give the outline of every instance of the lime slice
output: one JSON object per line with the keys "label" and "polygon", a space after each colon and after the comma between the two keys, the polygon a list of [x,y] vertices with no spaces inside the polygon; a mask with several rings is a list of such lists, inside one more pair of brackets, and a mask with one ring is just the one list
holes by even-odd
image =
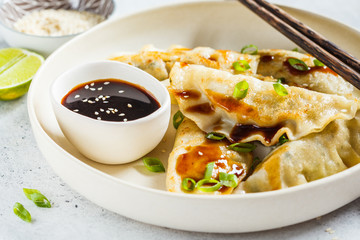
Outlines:
{"label": "lime slice", "polygon": [[15,48],[7,48],[3,49],[0,49],[0,100],[11,100],[19,97],[25,94],[28,90],[32,79],[35,74],[43,62],[44,58],[37,54],[23,49]]}

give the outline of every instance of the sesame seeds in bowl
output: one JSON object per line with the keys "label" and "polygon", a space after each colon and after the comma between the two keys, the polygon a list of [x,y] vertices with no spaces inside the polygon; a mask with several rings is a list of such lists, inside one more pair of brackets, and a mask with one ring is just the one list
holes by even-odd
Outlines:
{"label": "sesame seeds in bowl", "polygon": [[53,82],[50,91],[51,99],[54,112],[60,127],[65,136],[83,155],[95,161],[108,164],[119,164],[134,161],[145,155],[158,145],[167,130],[170,118],[170,98],[166,88],[155,78],[143,71],[127,64],[109,61],[99,61],[72,68],[61,75]]}
{"label": "sesame seeds in bowl", "polygon": [[69,0],[52,1],[44,0],[9,0],[0,6],[0,32],[4,39],[10,46],[26,48],[40,53],[44,55],[49,55],[61,45],[75,36],[85,31],[108,18],[114,11],[115,5],[115,1],[111,0],[94,0],[90,1],[86,0],[73,1]]}

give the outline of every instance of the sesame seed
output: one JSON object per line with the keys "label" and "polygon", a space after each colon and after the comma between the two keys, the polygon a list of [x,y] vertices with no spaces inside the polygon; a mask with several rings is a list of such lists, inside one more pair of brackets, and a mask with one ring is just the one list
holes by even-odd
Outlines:
{"label": "sesame seed", "polygon": [[107,112],[105,113],[110,114],[110,111],[108,110],[105,111]]}
{"label": "sesame seed", "polygon": [[104,97],[101,99],[104,101],[107,99]]}
{"label": "sesame seed", "polygon": [[161,152],[165,153],[167,151],[164,149],[162,149]]}
{"label": "sesame seed", "polygon": [[108,108],[108,110],[114,110],[114,108]]}
{"label": "sesame seed", "polygon": [[105,98],[110,98],[110,96],[105,96]]}
{"label": "sesame seed", "polygon": [[104,88],[100,87],[96,90],[100,91]]}
{"label": "sesame seed", "polygon": [[83,102],[87,102],[89,100],[86,98],[81,101]]}
{"label": "sesame seed", "polygon": [[118,109],[115,108],[114,111],[117,112],[118,112]]}
{"label": "sesame seed", "polygon": [[90,86],[94,86],[94,83],[91,83]]}
{"label": "sesame seed", "polygon": [[79,111],[79,109],[75,109],[72,111],[77,112]]}
{"label": "sesame seed", "polygon": [[106,85],[110,84],[110,82],[104,82],[104,85]]}
{"label": "sesame seed", "polygon": [[89,86],[87,85],[83,88],[88,89],[89,89]]}
{"label": "sesame seed", "polygon": [[79,98],[81,96],[79,95],[75,95],[74,98]]}
{"label": "sesame seed", "polygon": [[103,112],[104,112],[104,109],[100,108],[100,111]]}
{"label": "sesame seed", "polygon": [[95,98],[95,101],[99,101],[99,98]]}
{"label": "sesame seed", "polygon": [[94,101],[90,100],[88,100],[88,103],[92,104],[95,103]]}
{"label": "sesame seed", "polygon": [[124,90],[120,90],[117,92],[121,93],[124,93]]}
{"label": "sesame seed", "polygon": [[99,112],[95,111],[94,113],[95,115],[99,115]]}
{"label": "sesame seed", "polygon": [[132,105],[131,104],[127,104],[128,109],[129,108],[132,108]]}
{"label": "sesame seed", "polygon": [[119,116],[125,116],[125,114],[124,113],[120,113]]}
{"label": "sesame seed", "polygon": [[103,101],[103,103],[109,103],[109,101]]}
{"label": "sesame seed", "polygon": [[203,154],[203,153],[199,151],[198,152],[198,153],[201,157]]}
{"label": "sesame seed", "polygon": [[97,117],[97,120],[101,120],[101,117]]}
{"label": "sesame seed", "polygon": [[103,98],[103,95],[99,95],[98,98]]}
{"label": "sesame seed", "polygon": [[95,91],[97,89],[93,88],[90,88],[91,91]]}
{"label": "sesame seed", "polygon": [[125,122],[127,122],[127,119],[125,118],[122,120]]}
{"label": "sesame seed", "polygon": [[114,115],[115,111],[114,110],[111,111]]}

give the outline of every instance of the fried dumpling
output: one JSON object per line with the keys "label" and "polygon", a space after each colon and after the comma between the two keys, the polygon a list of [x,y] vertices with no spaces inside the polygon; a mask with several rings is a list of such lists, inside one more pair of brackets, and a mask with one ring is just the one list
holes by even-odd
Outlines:
{"label": "fried dumpling", "polygon": [[[260,61],[258,66],[257,73],[266,76],[271,76],[275,78],[284,78],[286,83],[290,85],[311,89],[318,92],[333,94],[336,94],[348,97],[360,97],[360,91],[329,68],[325,66],[315,66],[314,62],[315,58],[308,54],[303,54],[298,52],[279,49],[267,49],[265,50],[259,50],[258,53],[260,56]],[[305,71],[297,70],[290,65],[288,61],[291,58],[302,60],[308,67]]]}
{"label": "fried dumpling", "polygon": [[[348,99],[342,96],[321,93],[293,86],[287,86],[288,96],[282,96],[278,95],[273,87],[273,82],[267,82],[248,75],[234,75],[228,72],[209,68],[203,66],[175,63],[170,75],[171,83],[170,90],[177,99],[180,109],[184,115],[194,121],[200,129],[206,132],[218,132],[224,134],[231,142],[248,142],[257,140],[267,146],[275,145],[285,132],[290,140],[295,140],[315,132],[319,132],[335,119],[350,119],[354,117],[357,109],[357,101]],[[232,96],[236,84],[245,80],[249,86],[246,97],[238,100]]]}
{"label": "fried dumpling", "polygon": [[258,192],[276,190],[290,187],[306,183],[332,175],[360,163],[360,146],[359,142],[360,114],[357,114],[357,117],[349,121],[343,120],[337,120],[329,124],[322,132],[309,135],[299,140],[287,142],[274,150],[261,164],[257,166],[254,172],[239,188],[247,192]]}
{"label": "fried dumpling", "polygon": [[113,57],[109,60],[124,62],[137,67],[149,73],[159,80],[164,80],[168,78],[172,67],[175,62],[182,62],[192,64],[198,64],[217,69],[221,69],[234,72],[233,63],[240,60],[245,60],[249,63],[250,69],[245,72],[248,73],[255,73],[259,59],[259,56],[244,54],[235,51],[225,50],[217,50],[207,47],[197,47],[193,49],[186,48],[179,46],[173,46],[165,51],[159,50],[150,45],[145,47],[136,54],[125,54]]}
{"label": "fried dumpling", "polygon": [[229,174],[234,174],[240,182],[245,177],[252,162],[252,153],[241,153],[227,149],[226,142],[222,141],[213,141],[205,139],[205,133],[198,128],[194,122],[189,119],[185,118],[177,130],[174,147],[169,157],[166,183],[168,191],[175,192],[182,192],[200,194],[231,194],[234,188],[222,186],[219,190],[210,192],[203,192],[197,189],[190,192],[184,191],[181,186],[183,178],[191,178],[197,181],[203,179],[207,163],[216,162],[211,176],[215,179],[219,178],[219,172],[225,172]]}

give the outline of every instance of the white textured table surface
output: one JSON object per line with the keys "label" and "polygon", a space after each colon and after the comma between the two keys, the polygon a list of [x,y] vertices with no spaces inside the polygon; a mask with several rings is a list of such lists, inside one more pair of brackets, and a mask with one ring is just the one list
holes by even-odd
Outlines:
{"label": "white textured table surface", "polygon": [[[360,198],[337,210],[318,219],[311,220],[307,222],[284,228],[261,232],[242,234],[212,234],[187,232],[163,228],[141,223],[102,209],[76,193],[55,174],[39,151],[32,132],[27,113],[26,96],[17,100],[6,102],[0,102],[0,240],[17,239],[153,239],[329,239],[360,239]],[[303,0],[299,1],[279,0],[273,0],[272,2],[303,9],[335,19],[360,30],[360,0]],[[151,7],[180,2],[180,0],[154,0],[150,1],[142,0],[118,0],[117,14],[121,15]],[[44,209],[33,207],[32,203],[27,200],[22,192],[23,187],[40,189],[51,201],[54,206],[50,209]],[[34,221],[30,224],[22,221],[13,214],[12,207],[16,201],[22,202],[31,212]],[[6,47],[5,43],[0,39],[0,47]],[[239,219],[239,221],[246,221],[246,219]]]}

